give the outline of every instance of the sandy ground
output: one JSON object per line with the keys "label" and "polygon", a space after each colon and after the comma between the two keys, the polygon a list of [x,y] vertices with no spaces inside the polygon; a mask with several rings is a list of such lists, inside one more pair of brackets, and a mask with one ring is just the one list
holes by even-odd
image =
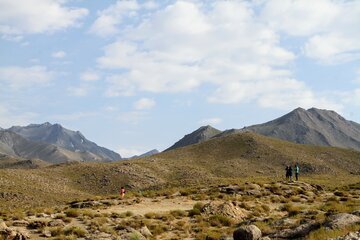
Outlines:
{"label": "sandy ground", "polygon": [[112,206],[108,208],[100,211],[107,213],[122,213],[130,211],[137,215],[143,215],[147,213],[154,212],[158,213],[161,212],[166,212],[174,210],[188,210],[192,209],[195,203],[200,202],[198,201],[191,200],[184,197],[178,197],[173,199],[159,198],[154,199],[144,198],[142,202],[130,205],[121,204],[121,205]]}

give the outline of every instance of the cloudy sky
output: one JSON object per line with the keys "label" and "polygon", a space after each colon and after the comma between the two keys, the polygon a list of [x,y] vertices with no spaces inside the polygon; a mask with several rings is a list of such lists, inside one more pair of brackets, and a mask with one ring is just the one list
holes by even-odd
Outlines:
{"label": "cloudy sky", "polygon": [[360,122],[360,1],[342,0],[256,0],[252,1],[170,0],[152,1],[118,0],[0,0],[0,127],[48,122],[59,123],[68,128],[81,131],[88,139],[119,152],[122,156],[128,156],[156,148],[162,150],[171,145],[184,135],[203,125],[209,124],[221,130],[241,127],[274,119],[298,107],[309,108],[313,107],[335,110],[348,119]]}

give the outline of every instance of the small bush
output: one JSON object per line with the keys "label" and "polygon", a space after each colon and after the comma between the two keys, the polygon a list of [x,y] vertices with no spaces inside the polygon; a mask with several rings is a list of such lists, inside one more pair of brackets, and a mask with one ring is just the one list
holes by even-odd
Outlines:
{"label": "small bush", "polygon": [[211,226],[231,226],[232,224],[232,220],[228,217],[220,215],[214,215],[209,218],[209,222]]}
{"label": "small bush", "polygon": [[67,217],[71,217],[75,218],[79,216],[80,214],[79,210],[75,209],[68,209],[70,210],[66,210],[65,213]]}
{"label": "small bush", "polygon": [[87,231],[81,227],[79,226],[70,226],[72,227],[68,227],[64,229],[64,234],[67,235],[74,235],[78,237],[85,237],[87,233]]}

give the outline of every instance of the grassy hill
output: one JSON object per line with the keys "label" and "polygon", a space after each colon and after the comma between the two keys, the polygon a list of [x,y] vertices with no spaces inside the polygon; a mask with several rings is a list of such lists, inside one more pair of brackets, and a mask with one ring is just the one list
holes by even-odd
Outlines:
{"label": "grassy hill", "polygon": [[299,162],[302,176],[306,175],[318,179],[320,175],[327,175],[328,180],[333,181],[333,176],[337,176],[336,180],[339,185],[341,179],[345,179],[344,185],[359,182],[360,168],[360,152],[346,149],[296,144],[258,135],[253,133],[242,133],[216,139],[143,158],[109,163],[78,163],[55,165],[46,168],[30,169],[6,169],[0,170],[0,205],[10,208],[17,207],[54,205],[77,198],[85,198],[100,195],[116,194],[120,186],[125,186],[129,189],[143,189],[167,187],[171,186],[180,187],[195,185],[206,185],[240,181],[253,178],[265,178],[275,180],[283,177],[285,165]]}

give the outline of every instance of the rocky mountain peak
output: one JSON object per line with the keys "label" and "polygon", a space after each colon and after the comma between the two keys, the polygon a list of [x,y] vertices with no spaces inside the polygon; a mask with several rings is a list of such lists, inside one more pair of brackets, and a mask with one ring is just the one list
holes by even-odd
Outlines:
{"label": "rocky mountain peak", "polygon": [[191,133],[186,135],[172,146],[165,150],[166,151],[177,148],[182,147],[189,145],[203,142],[210,139],[216,135],[221,133],[221,131],[212,127],[213,126],[208,125],[207,126],[203,126]]}

